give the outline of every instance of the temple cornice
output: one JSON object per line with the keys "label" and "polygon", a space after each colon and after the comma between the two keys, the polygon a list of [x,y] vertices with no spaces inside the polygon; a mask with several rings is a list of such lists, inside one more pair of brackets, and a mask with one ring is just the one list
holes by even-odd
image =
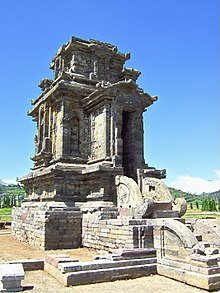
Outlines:
{"label": "temple cornice", "polygon": [[100,83],[97,88],[97,89],[88,96],[83,99],[83,107],[88,110],[90,108],[94,106],[99,103],[105,99],[111,100],[112,99],[116,98],[119,94],[119,92],[127,93],[136,96],[140,97],[142,104],[143,107],[145,108],[149,106],[154,103],[157,99],[157,97],[154,97],[145,92],[137,86],[137,85],[134,81],[130,80],[126,81],[120,81],[116,83],[112,84],[106,83],[108,84]]}

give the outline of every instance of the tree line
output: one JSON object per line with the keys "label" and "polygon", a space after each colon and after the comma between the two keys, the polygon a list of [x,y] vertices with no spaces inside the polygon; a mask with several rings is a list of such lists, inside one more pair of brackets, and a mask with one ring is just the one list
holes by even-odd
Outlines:
{"label": "tree line", "polygon": [[0,208],[10,208],[15,206],[18,207],[20,206],[22,201],[23,201],[24,196],[22,194],[20,195],[16,195],[12,194],[14,195],[1,195],[0,198]]}
{"label": "tree line", "polygon": [[200,202],[200,205],[198,201],[192,202],[190,204],[190,209],[195,209],[193,208],[199,209],[199,205],[201,208],[201,210],[204,211],[220,211],[220,198],[215,199],[212,197],[204,197],[206,198],[202,198]]}

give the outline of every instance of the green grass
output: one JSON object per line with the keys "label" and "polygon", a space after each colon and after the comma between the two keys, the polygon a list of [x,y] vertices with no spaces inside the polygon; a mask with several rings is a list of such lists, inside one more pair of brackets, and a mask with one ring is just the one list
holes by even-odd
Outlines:
{"label": "green grass", "polygon": [[199,219],[204,218],[220,218],[220,212],[210,211],[202,211],[199,209],[189,209],[189,206],[188,209],[186,213],[183,217],[184,218],[195,218]]}
{"label": "green grass", "polygon": [[12,208],[0,208],[0,219],[1,217],[0,221],[11,221],[11,216]]}

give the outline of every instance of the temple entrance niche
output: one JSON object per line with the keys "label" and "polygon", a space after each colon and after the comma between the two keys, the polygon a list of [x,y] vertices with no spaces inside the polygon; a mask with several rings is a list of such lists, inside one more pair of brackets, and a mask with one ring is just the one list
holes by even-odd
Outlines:
{"label": "temple entrance niche", "polygon": [[133,141],[132,128],[132,119],[133,113],[128,111],[123,111],[122,114],[122,126],[121,137],[123,141],[123,146],[122,151],[123,149],[122,158],[122,165],[124,168],[124,175],[131,178],[136,179],[135,177],[134,170],[134,155],[132,152]]}
{"label": "temple entrance niche", "polygon": [[73,117],[70,121],[69,132],[69,155],[73,156],[80,155],[80,121],[77,117]]}

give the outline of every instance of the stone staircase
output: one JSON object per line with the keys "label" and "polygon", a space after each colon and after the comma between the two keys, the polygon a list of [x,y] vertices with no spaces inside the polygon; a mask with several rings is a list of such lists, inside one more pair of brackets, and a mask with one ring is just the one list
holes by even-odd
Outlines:
{"label": "stone staircase", "polygon": [[45,264],[45,270],[66,286],[71,286],[104,282],[108,282],[117,280],[134,278],[156,274],[157,264],[155,249],[140,249],[138,250],[128,250],[116,255],[110,254],[103,256],[99,256],[94,260],[90,262],[82,262],[70,260],[66,257],[66,259],[58,255],[54,255],[46,259]]}
{"label": "stone staircase", "polygon": [[[104,282],[148,276],[152,274],[159,274],[182,282],[197,287],[211,291],[220,289],[220,257],[219,250],[203,240],[202,235],[198,234],[193,234],[193,227],[183,219],[155,219],[150,220],[143,220],[139,221],[140,228],[151,224],[154,228],[154,248],[136,248],[124,250],[117,254],[109,254],[97,256],[93,261],[87,262],[80,262],[67,256],[57,255],[53,255],[46,258],[44,269],[53,276],[60,282],[66,286],[71,286]],[[138,220],[135,220],[135,226]]]}
{"label": "stone staircase", "polygon": [[[164,276],[183,282],[187,284],[211,291],[220,289],[220,256],[218,248],[214,247],[208,242],[203,241],[203,238],[201,234],[194,234],[194,230],[192,225],[186,220],[181,219],[177,220],[185,225],[179,228],[179,232],[185,229],[184,226],[187,228],[184,233],[188,238],[191,234],[191,239],[195,238],[195,244],[184,248],[186,252],[185,256],[173,257],[166,256],[157,258],[157,273]],[[192,233],[188,233],[188,237],[186,234],[188,228]],[[178,232],[177,228],[175,231]]]}

